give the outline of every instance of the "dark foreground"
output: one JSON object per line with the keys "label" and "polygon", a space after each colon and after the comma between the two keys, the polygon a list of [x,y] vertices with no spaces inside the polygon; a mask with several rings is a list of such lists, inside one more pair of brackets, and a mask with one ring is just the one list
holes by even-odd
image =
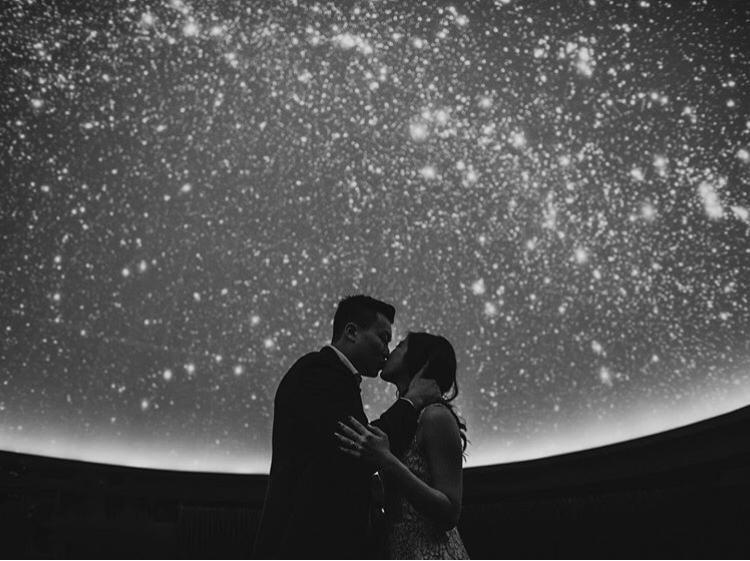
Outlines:
{"label": "dark foreground", "polygon": [[[465,470],[465,508],[459,528],[473,558],[559,558],[582,557],[615,558],[750,558],[750,407],[716,418],[662,434],[602,448],[540,460]],[[192,473],[128,468],[0,452],[0,525],[3,541],[3,557],[38,558],[140,558],[249,558],[263,498],[266,476]]]}

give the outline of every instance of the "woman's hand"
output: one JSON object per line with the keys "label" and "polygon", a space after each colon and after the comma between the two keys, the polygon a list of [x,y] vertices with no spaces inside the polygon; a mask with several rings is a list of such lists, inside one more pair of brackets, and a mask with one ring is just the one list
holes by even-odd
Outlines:
{"label": "woman's hand", "polygon": [[365,460],[380,468],[396,458],[391,453],[387,434],[377,427],[372,425],[365,426],[349,415],[347,424],[339,421],[339,432],[334,433],[339,441],[339,450],[356,458]]}
{"label": "woman's hand", "polygon": [[427,379],[423,377],[430,363],[429,359],[420,370],[415,374],[410,383],[407,392],[403,397],[411,401],[418,412],[428,405],[439,401],[442,396],[440,389],[437,383],[434,379]]}

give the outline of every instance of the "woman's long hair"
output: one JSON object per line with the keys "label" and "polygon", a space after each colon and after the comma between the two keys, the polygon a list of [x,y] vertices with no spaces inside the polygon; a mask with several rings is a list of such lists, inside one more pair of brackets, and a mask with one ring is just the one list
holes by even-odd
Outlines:
{"label": "woman's long hair", "polygon": [[459,427],[462,444],[462,451],[466,450],[468,440],[466,436],[467,427],[463,419],[458,416],[451,402],[458,396],[459,390],[456,378],[457,365],[455,352],[449,341],[442,336],[421,332],[409,332],[407,336],[407,349],[405,357],[405,361],[410,377],[414,376],[425,364],[429,359],[429,363],[423,377],[427,379],[434,379],[438,385],[443,395],[440,402],[447,406],[453,415]]}

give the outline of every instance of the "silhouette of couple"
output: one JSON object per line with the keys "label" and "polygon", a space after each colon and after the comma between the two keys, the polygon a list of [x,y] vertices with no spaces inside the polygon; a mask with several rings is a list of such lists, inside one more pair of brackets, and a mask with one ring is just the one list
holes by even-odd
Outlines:
{"label": "silhouette of couple", "polygon": [[[255,546],[256,558],[432,558],[455,559],[468,557],[456,527],[461,510],[462,490],[462,455],[466,446],[465,427],[449,403],[457,394],[455,353],[450,343],[443,337],[426,333],[411,333],[389,354],[394,307],[368,296],[358,295],[341,300],[334,315],[332,343],[299,359],[283,377],[275,395],[270,477]],[[397,386],[399,399],[377,419],[370,424],[364,413],[360,388],[361,376],[375,378],[382,369],[381,378]]]}

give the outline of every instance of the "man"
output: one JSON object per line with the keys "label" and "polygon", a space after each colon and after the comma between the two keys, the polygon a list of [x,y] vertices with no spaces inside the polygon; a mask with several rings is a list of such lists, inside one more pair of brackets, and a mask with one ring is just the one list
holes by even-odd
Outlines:
{"label": "man", "polygon": [[[367,556],[370,481],[373,469],[340,452],[334,435],[339,421],[351,416],[364,424],[368,423],[363,408],[359,384],[362,376],[376,377],[388,358],[391,329],[395,314],[393,306],[364,295],[347,297],[340,302],[334,317],[332,343],[299,359],[283,377],[275,395],[272,446],[272,462],[266,498],[255,545],[255,557],[272,558],[361,558]],[[397,455],[404,451],[414,437],[418,413],[422,407],[440,398],[440,391],[434,380],[426,380],[417,374],[407,393],[373,423],[388,434],[391,449]]]}

